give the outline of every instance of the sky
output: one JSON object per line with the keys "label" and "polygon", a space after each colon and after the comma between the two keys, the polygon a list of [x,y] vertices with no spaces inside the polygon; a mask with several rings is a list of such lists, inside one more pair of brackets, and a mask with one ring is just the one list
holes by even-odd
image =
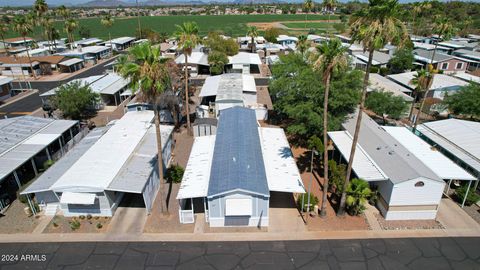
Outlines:
{"label": "sky", "polygon": [[[0,6],[26,6],[31,5],[35,0],[0,0]],[[45,0],[50,5],[76,5],[92,1],[93,0]],[[233,2],[233,0],[214,0],[217,2]],[[303,2],[303,0],[288,0],[284,2]],[[415,2],[415,0],[400,0],[400,2]],[[120,0],[126,2],[135,2],[135,0]],[[174,2],[177,0],[162,0],[165,2]],[[480,0],[470,0],[470,2],[480,2]],[[139,0],[139,2],[144,2],[148,0]],[[209,2],[209,0],[201,0],[204,2]],[[339,2],[349,2],[344,0]],[[178,0],[181,1],[190,1],[188,0]],[[314,2],[318,2],[322,0],[317,0]],[[364,0],[362,1],[368,1]]]}

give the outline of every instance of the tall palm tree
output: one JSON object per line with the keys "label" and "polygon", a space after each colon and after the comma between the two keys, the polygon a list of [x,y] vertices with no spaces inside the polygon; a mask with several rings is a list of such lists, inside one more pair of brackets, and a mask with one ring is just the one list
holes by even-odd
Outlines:
{"label": "tall palm tree", "polygon": [[143,97],[149,102],[153,104],[155,123],[157,146],[157,158],[160,188],[161,213],[168,213],[166,199],[162,197],[165,193],[164,188],[165,185],[163,171],[164,173],[160,124],[160,116],[158,103],[160,95],[170,86],[170,77],[166,65],[167,59],[161,57],[161,53],[159,47],[154,47],[148,42],[134,46],[130,49],[127,56],[122,56],[117,67],[118,72],[125,78],[130,79],[132,91],[140,91]]}
{"label": "tall palm tree", "polygon": [[317,48],[319,56],[314,63],[314,68],[320,71],[323,78],[323,82],[325,86],[323,110],[323,134],[324,154],[323,158],[324,178],[323,192],[320,215],[325,217],[326,213],[327,197],[329,183],[328,172],[328,150],[327,145],[328,137],[327,139],[328,123],[328,102],[330,87],[331,77],[333,73],[341,69],[344,69],[348,64],[347,48],[343,46],[341,42],[337,37],[327,42],[320,45]]}
{"label": "tall palm tree", "polygon": [[415,87],[415,98],[414,98],[409,117],[410,120],[413,113],[413,108],[416,100],[420,94],[424,94],[424,96],[422,100],[420,108],[417,112],[413,125],[415,130],[417,125],[420,114],[423,109],[426,98],[426,95],[433,82],[433,78],[434,74],[433,70],[428,71],[423,69],[418,71],[417,72],[417,73],[411,81],[411,82]]}
{"label": "tall palm tree", "polygon": [[66,19],[70,18],[70,10],[63,5],[62,5],[56,9],[55,12],[55,13],[61,17],[65,20],[68,20]]}
{"label": "tall palm tree", "polygon": [[[437,35],[439,39],[447,40],[451,38],[455,32],[456,29],[454,27],[451,21],[447,18],[440,18],[438,19],[437,19],[433,27],[432,32]],[[433,63],[436,52],[438,46],[438,42],[436,42],[435,45],[432,55],[430,63],[430,65],[433,65]],[[438,70],[438,65],[437,68]]]}
{"label": "tall palm tree", "polygon": [[308,40],[306,35],[301,35],[297,37],[299,38],[298,39],[297,48],[300,52],[303,56],[307,50],[309,46]]}
{"label": "tall palm tree", "polygon": [[307,28],[308,14],[308,13],[312,11],[314,7],[314,1],[312,0],[304,0],[303,6],[306,12],[305,15],[305,29]]}
{"label": "tall palm tree", "polygon": [[44,34],[47,39],[49,46],[49,50],[51,50],[52,45],[52,41],[55,47],[56,47],[56,43],[53,37],[54,27],[54,19],[53,17],[48,15],[44,15],[43,17],[42,15],[42,23]]}
{"label": "tall palm tree", "polygon": [[46,34],[47,32],[45,24],[44,26],[45,20],[44,16],[48,11],[48,6],[45,0],[35,0],[33,7],[36,17],[36,23],[37,25],[41,25],[43,27],[43,31],[44,39],[48,39],[47,35]]}
{"label": "tall palm tree", "polygon": [[258,30],[257,27],[253,26],[248,26],[247,31],[247,37],[248,35],[251,39],[251,52],[254,53],[255,51],[255,38],[259,36]]}
{"label": "tall palm tree", "polygon": [[9,53],[7,44],[5,42],[5,36],[9,31],[9,23],[6,22],[2,20],[0,26],[0,37],[4,47],[6,55],[8,56]]}
{"label": "tall palm tree", "polygon": [[188,77],[188,56],[191,56],[192,50],[202,42],[201,38],[199,36],[199,30],[198,26],[196,22],[185,22],[180,25],[176,25],[177,30],[175,33],[178,48],[182,50],[184,55],[185,63],[184,67],[185,77],[185,106],[187,121],[187,129],[190,134],[191,130],[189,107]]}
{"label": "tall palm tree", "polygon": [[111,36],[110,29],[113,25],[114,23],[114,19],[108,14],[101,19],[101,24],[108,29],[109,29],[108,34],[109,34],[110,46],[111,50],[113,51],[112,41]]}
{"label": "tall palm tree", "polygon": [[337,6],[337,1],[335,0],[324,0],[323,3],[323,5],[328,12],[328,21],[330,24],[330,18],[331,14],[336,6]]}
{"label": "tall palm tree", "polygon": [[64,26],[64,30],[67,34],[70,45],[70,47],[73,51],[74,40],[74,36],[73,34],[74,32],[78,27],[79,26],[77,21],[76,20],[72,18],[68,18],[65,22]]}
{"label": "tall palm tree", "polygon": [[361,42],[365,51],[368,51],[368,61],[364,79],[362,92],[354,135],[353,137],[350,155],[347,168],[343,192],[341,197],[340,204],[337,214],[344,215],[345,209],[346,191],[350,180],[353,162],[360,129],[369,79],[369,75],[373,56],[375,50],[382,48],[387,44],[390,43],[402,46],[409,38],[407,30],[403,22],[398,18],[399,8],[398,0],[369,0],[369,4],[367,8],[363,9],[354,16],[350,29],[352,42]]}
{"label": "tall palm tree", "polygon": [[29,50],[29,46],[27,45],[26,36],[33,31],[33,27],[34,27],[28,16],[27,16],[18,15],[14,17],[13,28],[14,32],[15,31],[22,36],[24,43],[26,47],[27,56],[29,61],[30,68],[34,79],[38,79],[33,68]]}
{"label": "tall palm tree", "polygon": [[432,8],[432,4],[428,1],[423,1],[425,2],[415,2],[412,7],[412,12],[413,16],[412,21],[412,31],[415,36],[417,33],[417,20],[418,16],[424,12],[429,10]]}

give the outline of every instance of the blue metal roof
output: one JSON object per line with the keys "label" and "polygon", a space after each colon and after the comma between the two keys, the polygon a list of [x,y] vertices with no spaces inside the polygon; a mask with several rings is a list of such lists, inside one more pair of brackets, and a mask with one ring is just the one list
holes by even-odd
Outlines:
{"label": "blue metal roof", "polygon": [[227,109],[221,110],[217,132],[208,191],[208,197],[238,189],[245,190],[245,191],[269,196],[269,192],[262,153],[255,111],[242,107],[234,107]]}

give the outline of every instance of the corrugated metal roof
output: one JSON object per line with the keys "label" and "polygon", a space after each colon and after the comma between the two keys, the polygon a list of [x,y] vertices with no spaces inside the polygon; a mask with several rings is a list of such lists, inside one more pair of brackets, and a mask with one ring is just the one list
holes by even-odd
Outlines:
{"label": "corrugated metal roof", "polygon": [[255,112],[254,110],[241,107],[233,107],[222,111],[220,115],[216,138],[208,191],[208,197],[238,189],[269,196],[269,192],[259,136]]}
{"label": "corrugated metal roof", "polygon": [[[360,133],[358,143],[393,183],[398,183],[419,178],[428,178],[435,181],[439,181],[444,182],[433,171],[426,166],[388,133],[372,119],[364,113],[360,129]],[[355,129],[357,116],[355,113],[343,124],[344,128],[352,135]]]}
{"label": "corrugated metal roof", "polygon": [[[415,49],[413,52],[415,59],[425,62],[430,63],[433,53],[433,51],[421,49]],[[453,56],[441,53],[436,51],[433,63],[436,63],[446,61],[454,58]]]}
{"label": "corrugated metal roof", "polygon": [[431,146],[420,138],[415,135],[405,127],[389,127],[385,126],[384,128],[387,132],[404,146],[408,150],[419,159],[428,167],[433,171],[441,178],[447,180],[447,179],[466,180],[475,180],[476,178],[471,175]]}
{"label": "corrugated metal roof", "polygon": [[[142,193],[147,182],[150,176],[156,167],[157,163],[157,147],[155,127],[152,125],[140,143],[114,179],[112,181],[106,189],[114,191],[120,191],[134,193]],[[168,139],[173,131],[173,126],[162,125],[160,126],[162,141],[162,151],[165,147]],[[165,165],[169,160],[164,160]]]}
{"label": "corrugated metal roof", "polygon": [[210,136],[203,136],[195,138],[184,174],[176,199],[199,198],[207,196],[211,169],[216,135],[212,135]]}
{"label": "corrugated metal roof", "polygon": [[107,188],[140,143],[150,127],[153,119],[153,111],[133,111],[127,113],[120,119],[74,164],[71,167],[51,188],[55,191],[88,192],[93,192],[102,191]]}
{"label": "corrugated metal roof", "polygon": [[[468,85],[468,83],[459,79],[457,79],[451,76],[443,74],[435,74],[434,79],[432,85],[430,89],[433,90],[450,90],[453,88],[458,88],[462,86]],[[387,77],[413,90],[416,87],[412,84],[412,80],[417,73],[418,72],[406,72],[404,73],[387,75]]]}
{"label": "corrugated metal roof", "polygon": [[258,54],[254,53],[240,52],[239,53],[233,56],[229,57],[229,64],[244,64],[257,65],[261,65],[262,63],[260,58]]}
{"label": "corrugated metal roof", "polygon": [[[195,51],[190,54],[187,59],[189,64],[202,65],[209,66],[208,61],[208,55],[202,52],[195,52]],[[184,64],[185,62],[185,58],[184,54],[180,54],[175,60],[176,63],[179,64]]]}
{"label": "corrugated metal roof", "polygon": [[215,96],[224,94],[230,92],[256,92],[256,86],[255,81],[253,76],[244,74],[233,73],[224,74],[215,76],[211,76],[207,77],[202,87],[199,97],[210,96]]}
{"label": "corrugated metal roof", "polygon": [[369,87],[368,87],[370,91],[379,90],[381,90],[393,93],[393,95],[402,97],[404,100],[408,101],[412,101],[413,99],[412,97],[404,93],[411,93],[412,91],[396,83],[389,79],[384,77],[379,74],[372,73],[369,77],[369,83],[370,83]]}
{"label": "corrugated metal roof", "polygon": [[298,193],[305,193],[305,191],[300,174],[283,129],[279,128],[258,128],[259,132],[263,158],[265,164],[265,168],[269,191],[272,191]]}
{"label": "corrugated metal roof", "polygon": [[0,86],[3,85],[8,84],[14,80],[13,78],[4,76],[0,76]]}
{"label": "corrugated metal roof", "polygon": [[[374,51],[372,62],[373,65],[380,65],[387,64],[392,57],[388,54],[376,51]],[[366,63],[368,62],[368,52],[362,52],[358,53],[355,53],[354,56]]]}
{"label": "corrugated metal roof", "polygon": [[417,130],[434,142],[479,172],[480,172],[480,123],[476,122],[454,119],[443,120],[425,123],[418,126]]}
{"label": "corrugated metal roof", "polygon": [[50,190],[51,186],[85,153],[89,148],[95,144],[98,140],[109,128],[109,126],[104,127],[95,128],[69,151],[60,159],[56,162],[47,170],[42,174],[31,184],[21,193],[26,194],[40,192]]}
{"label": "corrugated metal roof", "polygon": [[[387,180],[388,177],[368,154],[357,142],[357,148],[354,159],[353,165],[353,169],[358,177],[367,181],[380,181]],[[345,160],[349,159],[352,142],[352,136],[348,132],[344,131],[335,131],[333,132],[328,132],[329,137],[331,138],[335,145],[337,150],[340,152]]]}
{"label": "corrugated metal roof", "polygon": [[453,76],[462,80],[469,82],[475,82],[480,84],[480,77],[478,76],[473,75],[468,73],[455,73]]}
{"label": "corrugated metal roof", "polygon": [[73,59],[69,59],[65,61],[58,63],[61,65],[65,66],[69,66],[79,63],[83,62],[83,59],[75,58],[71,58]]}

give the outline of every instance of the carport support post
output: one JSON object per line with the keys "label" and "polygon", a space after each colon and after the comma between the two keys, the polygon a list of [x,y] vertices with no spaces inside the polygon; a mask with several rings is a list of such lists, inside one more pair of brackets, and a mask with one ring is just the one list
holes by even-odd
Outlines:
{"label": "carport support post", "polygon": [[30,198],[29,194],[24,195],[26,196],[30,207],[33,215],[36,215],[37,213],[33,203]]}
{"label": "carport support post", "polygon": [[467,190],[464,196],[463,203],[462,201],[462,205],[461,207],[463,208],[465,204],[468,194],[469,193],[472,181],[471,179],[469,182],[469,184]]}
{"label": "carport support post", "polygon": [[51,157],[50,153],[48,149],[48,146],[45,148],[48,160],[51,161],[52,160]]}
{"label": "carport support post", "polygon": [[307,212],[305,224],[306,223],[307,225],[308,221],[308,217],[311,210],[310,203],[310,196],[311,186],[313,175],[313,157],[315,149],[312,149],[311,152],[311,161],[310,172],[311,174],[308,189],[307,208]]}
{"label": "carport support post", "polygon": [[35,175],[36,177],[38,174],[38,172],[33,158],[32,157],[31,162]]}
{"label": "carport support post", "polygon": [[447,188],[446,195],[448,196],[449,193],[452,180],[451,178],[448,182],[448,187]]}
{"label": "carport support post", "polygon": [[20,190],[21,187],[21,184],[17,173],[15,169],[15,171],[13,173],[15,180]]}

